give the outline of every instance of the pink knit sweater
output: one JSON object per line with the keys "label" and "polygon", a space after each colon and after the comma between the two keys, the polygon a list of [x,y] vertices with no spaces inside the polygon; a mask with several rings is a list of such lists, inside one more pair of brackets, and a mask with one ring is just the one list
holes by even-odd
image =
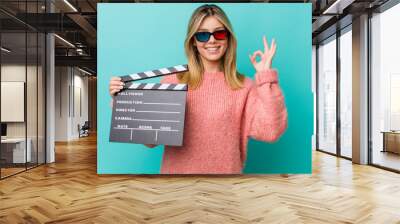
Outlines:
{"label": "pink knit sweater", "polygon": [[[187,104],[184,131],[183,146],[179,147],[165,146],[161,171],[164,174],[232,174],[241,173],[246,159],[248,137],[263,141],[272,142],[277,140],[287,127],[287,113],[283,95],[278,84],[277,72],[273,69],[256,74],[256,82],[246,77],[243,88],[236,90],[231,90],[225,81],[224,72],[204,73],[200,87],[194,90],[189,88],[187,95]],[[179,83],[176,74],[162,78],[162,83]]]}

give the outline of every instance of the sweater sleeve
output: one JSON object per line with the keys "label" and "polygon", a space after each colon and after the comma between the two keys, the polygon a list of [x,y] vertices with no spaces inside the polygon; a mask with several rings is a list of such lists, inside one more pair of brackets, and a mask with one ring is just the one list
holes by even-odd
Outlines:
{"label": "sweater sleeve", "polygon": [[[279,138],[284,132],[287,127],[287,108],[286,108],[283,94],[278,84],[278,76],[276,70],[270,70],[263,72],[256,73],[256,79],[255,84],[249,92],[244,110],[245,110],[243,120],[244,124],[244,141],[247,142],[247,138],[250,137],[260,141],[273,142],[279,139]],[[245,162],[246,154],[246,147],[242,148],[242,158]]]}

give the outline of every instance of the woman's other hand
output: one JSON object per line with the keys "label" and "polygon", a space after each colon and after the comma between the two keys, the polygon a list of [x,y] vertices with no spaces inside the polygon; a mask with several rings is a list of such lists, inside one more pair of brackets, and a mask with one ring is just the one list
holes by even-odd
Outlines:
{"label": "woman's other hand", "polygon": [[[272,39],[271,46],[268,46],[268,43],[265,36],[263,36],[264,48],[264,53],[260,50],[254,52],[253,55],[249,55],[251,61],[257,73],[258,72],[265,71],[271,69],[272,60],[274,56],[276,49],[275,39]],[[258,55],[261,59],[261,60],[257,62],[257,57]]]}
{"label": "woman's other hand", "polygon": [[113,77],[110,79],[109,88],[109,92],[111,96],[113,96],[117,93],[122,89],[123,89],[124,83],[123,83],[121,78],[119,77]]}

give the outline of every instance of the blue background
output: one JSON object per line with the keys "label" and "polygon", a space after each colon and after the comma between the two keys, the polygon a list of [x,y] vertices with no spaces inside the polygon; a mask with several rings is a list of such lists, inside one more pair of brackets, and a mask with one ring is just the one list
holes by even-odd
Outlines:
{"label": "blue background", "polygon": [[[110,77],[123,75],[181,64],[187,64],[183,46],[188,22],[193,10],[203,4],[184,4],[180,3],[168,4],[117,4],[103,3],[98,5],[98,142],[97,152],[98,164],[97,168],[99,174],[159,174],[163,151],[163,145],[152,149],[139,144],[133,144],[109,142],[109,136],[111,120],[111,111],[108,87]],[[255,71],[249,60],[248,55],[256,50],[263,49],[262,36],[266,35],[269,42],[274,37],[277,43],[277,50],[272,66],[278,70],[280,85],[283,90],[288,110],[288,128],[279,141],[273,144],[250,140],[248,147],[248,157],[244,173],[311,173],[311,138],[313,130],[313,96],[311,90],[311,4],[300,4],[228,3],[218,5],[225,11],[231,22],[238,41],[238,71],[254,79]],[[147,82],[159,82],[159,78],[144,81]]]}

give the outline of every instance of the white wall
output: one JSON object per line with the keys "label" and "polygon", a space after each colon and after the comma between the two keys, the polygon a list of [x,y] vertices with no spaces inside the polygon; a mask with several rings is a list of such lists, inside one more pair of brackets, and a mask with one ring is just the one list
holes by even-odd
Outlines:
{"label": "white wall", "polygon": [[[78,128],[78,124],[83,125],[84,122],[88,120],[88,78],[81,72],[75,68],[69,67],[56,67],[56,80],[55,87],[56,85],[55,98],[55,122],[56,128],[55,137],[55,141],[68,141],[79,138]],[[81,114],[80,111],[80,105],[81,107]]]}
{"label": "white wall", "polygon": [[[37,80],[32,78],[30,74],[36,74],[36,66],[29,66],[25,67],[25,65],[11,64],[5,64],[1,66],[1,81],[11,81],[26,82],[25,78],[26,74],[26,68],[28,73],[28,86],[32,88],[27,88],[27,107],[29,107],[27,112],[28,128],[28,138],[30,133],[35,133],[36,138],[36,122],[37,118],[36,111],[37,104],[36,89],[36,84]],[[25,122],[7,122],[7,135],[10,137],[25,137]],[[1,108],[1,110],[6,110],[9,108]],[[39,105],[40,108],[43,105]],[[38,137],[43,137],[42,135]],[[35,113],[31,112],[34,111]]]}
{"label": "white wall", "polygon": [[[71,127],[73,127],[71,131],[71,136],[72,134],[73,138],[79,138],[78,127],[78,123],[81,127],[83,125],[85,121],[88,121],[88,78],[87,76],[83,77],[80,75],[76,75],[76,73],[75,72],[74,78],[74,106],[72,116],[73,119],[70,121],[72,122]],[[74,71],[76,72],[77,70]],[[81,74],[83,73],[78,73]]]}
{"label": "white wall", "polygon": [[69,71],[67,67],[56,67],[55,70],[55,137],[54,135],[55,141],[68,141],[68,119],[69,115],[68,110],[68,105],[69,95],[68,97],[69,89],[68,91],[70,80],[69,82],[70,76],[69,78],[68,71]]}

